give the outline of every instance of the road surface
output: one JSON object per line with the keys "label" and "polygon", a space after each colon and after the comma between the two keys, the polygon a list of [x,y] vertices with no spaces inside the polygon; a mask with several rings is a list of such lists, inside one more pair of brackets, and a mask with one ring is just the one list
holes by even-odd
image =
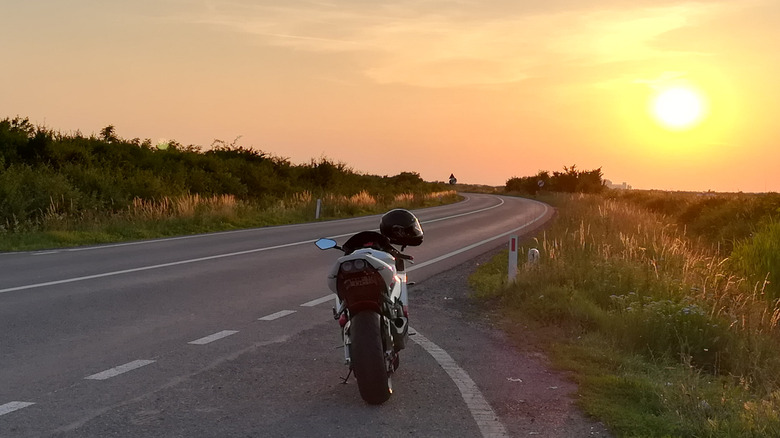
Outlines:
{"label": "road surface", "polygon": [[[355,382],[340,383],[345,374],[337,324],[331,317],[332,296],[327,289],[325,275],[340,253],[319,250],[311,243],[319,237],[332,237],[341,242],[357,231],[378,228],[379,216],[70,249],[0,254],[0,437],[211,436],[510,436],[519,428],[509,412],[494,409],[496,395],[506,391],[497,382],[518,382],[516,376],[489,380],[490,369],[512,373],[512,364],[490,364],[485,356],[509,348],[488,331],[468,330],[459,313],[447,313],[448,284],[437,287],[436,277],[506,243],[510,234],[523,234],[539,227],[552,216],[552,208],[533,200],[469,193],[461,203],[415,211],[426,233],[423,245],[405,250],[418,262],[410,268],[410,280],[419,283],[410,289],[410,321],[417,333],[401,356],[401,368],[393,378],[394,396],[382,406],[368,406],[360,399]],[[478,331],[482,338],[468,338]]]}

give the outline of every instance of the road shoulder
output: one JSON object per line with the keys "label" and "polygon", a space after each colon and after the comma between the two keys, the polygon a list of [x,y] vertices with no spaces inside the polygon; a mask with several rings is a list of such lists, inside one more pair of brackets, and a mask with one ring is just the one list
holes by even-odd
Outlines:
{"label": "road shoulder", "polygon": [[575,405],[577,386],[562,372],[553,370],[544,354],[531,347],[524,349],[517,348],[509,337],[499,328],[499,317],[470,299],[471,290],[468,286],[468,277],[478,265],[489,260],[496,252],[492,251],[419,283],[410,289],[411,324],[449,353],[476,383],[511,436],[572,437],[610,437],[603,424],[585,416]]}

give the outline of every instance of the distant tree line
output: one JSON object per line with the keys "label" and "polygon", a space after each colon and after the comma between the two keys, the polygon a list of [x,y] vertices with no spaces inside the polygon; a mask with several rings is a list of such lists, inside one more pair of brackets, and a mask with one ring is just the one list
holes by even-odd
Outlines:
{"label": "distant tree line", "polygon": [[505,187],[506,192],[517,192],[525,194],[535,195],[541,190],[571,193],[599,193],[605,189],[601,168],[588,171],[582,171],[577,169],[575,164],[570,167],[565,166],[562,172],[555,171],[551,174],[547,171],[541,171],[534,176],[522,177],[514,177],[507,180]]}
{"label": "distant tree line", "polygon": [[30,123],[29,119],[17,117],[0,121],[0,222],[34,221],[45,213],[52,203],[56,203],[69,214],[90,211],[112,212],[124,209],[137,198],[156,199],[193,194],[211,196],[227,194],[254,204],[272,203],[287,196],[306,191],[316,197],[326,193],[350,196],[365,190],[378,199],[390,199],[398,193],[427,193],[449,189],[444,183],[425,182],[417,172],[403,172],[394,176],[377,176],[358,173],[341,163],[322,157],[305,164],[295,165],[285,158],[277,157],[261,151],[217,140],[208,151],[195,146],[184,146],[175,141],[162,145],[153,145],[151,140],[121,139],[111,125],[101,130],[99,135],[64,134]]}

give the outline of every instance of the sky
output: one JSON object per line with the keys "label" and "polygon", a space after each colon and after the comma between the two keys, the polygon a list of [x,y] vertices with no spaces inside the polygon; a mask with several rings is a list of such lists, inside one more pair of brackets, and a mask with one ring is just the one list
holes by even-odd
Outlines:
{"label": "sky", "polygon": [[[453,173],[462,183],[504,185],[507,179],[575,166],[583,170],[601,168],[605,178],[641,189],[732,192],[780,192],[780,25],[780,3],[776,0],[717,0],[691,2],[675,0],[552,0],[531,3],[512,0],[403,0],[386,2],[358,0],[29,0],[0,0],[0,118],[20,116],[63,133],[96,134],[111,124],[119,137],[210,147],[217,140],[257,149],[298,164],[326,158],[344,163],[357,172],[379,175],[417,172],[427,181],[444,181]],[[693,125],[675,128],[664,125],[651,108],[658,93],[678,86],[697,94],[702,112]]]}

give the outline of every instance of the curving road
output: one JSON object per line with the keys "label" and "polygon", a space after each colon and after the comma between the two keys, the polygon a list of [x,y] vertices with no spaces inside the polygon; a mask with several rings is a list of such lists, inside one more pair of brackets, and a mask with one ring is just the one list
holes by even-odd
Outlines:
{"label": "curving road", "polygon": [[[396,394],[382,407],[368,407],[360,400],[355,384],[341,385],[339,378],[345,374],[336,323],[331,319],[331,301],[324,275],[340,253],[317,250],[311,243],[319,237],[334,237],[342,243],[351,233],[378,227],[379,216],[371,217],[62,250],[0,254],[0,437],[55,436],[378,436],[506,436],[506,431],[470,376],[440,345],[449,343],[446,325],[427,330],[415,323],[415,288],[410,289],[410,321],[420,332],[402,356],[402,366],[393,381]],[[425,230],[424,245],[406,250],[418,262],[410,270],[410,278],[430,290],[437,286],[424,280],[506,243],[510,234],[528,233],[552,217],[552,208],[533,200],[468,193],[462,203],[415,211]]]}

